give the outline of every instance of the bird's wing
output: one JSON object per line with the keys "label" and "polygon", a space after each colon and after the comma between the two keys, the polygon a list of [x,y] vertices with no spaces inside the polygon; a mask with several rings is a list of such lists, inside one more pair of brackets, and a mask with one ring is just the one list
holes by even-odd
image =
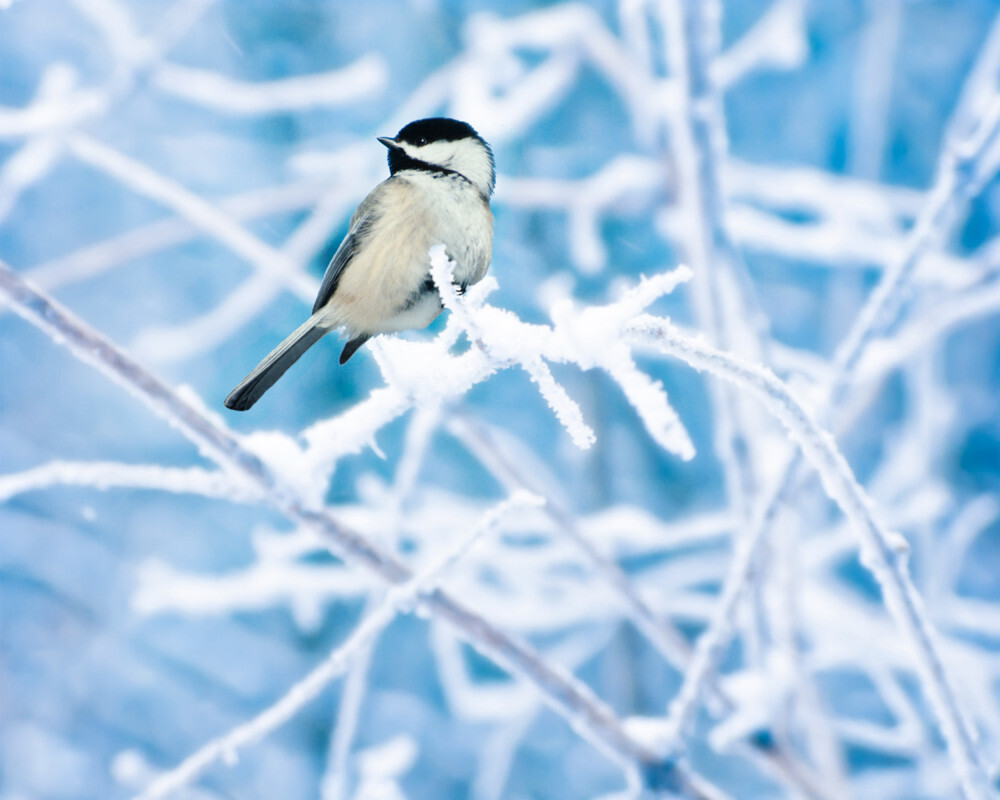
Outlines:
{"label": "bird's wing", "polygon": [[327,304],[334,294],[343,271],[355,255],[358,249],[362,236],[371,219],[370,213],[359,217],[355,215],[351,227],[332,258],[325,272],[312,312],[314,314]]}
{"label": "bird's wing", "polygon": [[318,295],[313,307],[314,314],[329,302],[336,290],[340,278],[344,270],[356,254],[367,232],[379,215],[376,210],[379,206],[382,195],[393,178],[389,178],[374,188],[353,214],[348,232],[332,258],[325,272]]}

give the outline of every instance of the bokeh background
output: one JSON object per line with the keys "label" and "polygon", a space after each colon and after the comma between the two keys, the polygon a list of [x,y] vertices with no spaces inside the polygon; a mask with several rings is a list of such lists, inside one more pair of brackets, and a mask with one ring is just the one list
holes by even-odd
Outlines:
{"label": "bokeh background", "polygon": [[[910,542],[909,568],[989,772],[1000,749],[1000,291],[994,147],[986,147],[940,214],[927,219],[938,192],[951,192],[949,157],[988,126],[1000,75],[1000,6],[991,0],[778,0],[569,2],[236,0],[8,0],[0,3],[0,258],[284,468],[360,533],[421,565],[463,536],[514,486],[545,495],[550,509],[514,513],[441,578],[456,596],[584,681],[621,718],[662,719],[682,682],[592,556],[618,566],[651,613],[693,644],[717,611],[734,552],[765,504],[790,445],[784,430],[749,396],[646,349],[633,353],[640,370],[662,384],[698,450],[690,461],[661,449],[607,372],[564,365],[553,370],[597,436],[593,448],[578,449],[523,371],[505,370],[462,395],[427,399],[395,418],[361,404],[393,375],[387,345],[368,346],[343,368],[332,338],[317,346],[248,414],[225,411],[222,398],[305,314],[355,205],[387,172],[378,137],[424,115],[466,118],[494,147],[498,168],[492,304],[543,324],[556,300],[607,304],[640,279],[689,262],[696,278],[652,307],[685,330],[774,370],[830,430],[885,524]],[[207,742],[252,719],[337,647],[380,600],[384,587],[267,505],[233,487],[178,432],[93,368],[5,308],[0,328],[0,799],[129,798]],[[779,502],[718,670],[734,705],[703,708],[684,737],[691,768],[733,798],[823,797],[940,798],[960,796],[959,779],[918,676],[917,657],[888,612],[848,525],[805,469]],[[346,672],[279,728],[173,794],[193,798],[585,798],[636,792],[618,767],[544,704],[540,690],[484,658],[439,620],[406,607]],[[910,258],[913,268],[845,373],[836,360],[876,287]],[[773,745],[795,768],[775,773],[760,756]],[[445,328],[445,317],[407,339],[426,342]],[[357,427],[375,434],[356,445],[336,438]],[[845,387],[833,410],[822,399],[838,379]]]}

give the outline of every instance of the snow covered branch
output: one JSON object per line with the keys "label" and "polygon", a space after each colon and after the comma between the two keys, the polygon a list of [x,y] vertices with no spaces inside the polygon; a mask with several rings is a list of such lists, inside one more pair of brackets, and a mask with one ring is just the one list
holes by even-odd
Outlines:
{"label": "snow covered branch", "polygon": [[[933,707],[967,798],[988,798],[991,793],[985,765],[939,651],[937,635],[909,575],[907,564],[909,545],[900,534],[886,530],[877,519],[872,504],[830,436],[816,422],[783,384],[770,372],[677,333],[668,321],[647,317],[636,322],[629,332],[638,340],[646,342],[700,370],[706,370],[754,394],[786,428],[817,473],[830,497],[836,502],[850,522],[858,538],[863,562],[880,584],[886,604],[911,642],[925,691]],[[718,658],[720,646],[746,581],[731,581],[732,592],[721,601],[716,622],[699,642],[694,662],[671,709],[671,721],[681,735],[691,722],[695,701]],[[753,551],[756,543],[750,539],[740,545],[744,553]],[[742,566],[747,563],[745,558],[733,560]]]}
{"label": "snow covered branch", "polygon": [[[337,554],[370,569],[390,584],[404,584],[412,578],[412,572],[399,560],[340,523],[325,510],[308,507],[299,500],[294,489],[280,480],[261,459],[242,446],[232,434],[218,426],[92,328],[17,276],[6,264],[0,262],[0,291],[13,310],[127,390],[193,442],[204,455],[247,482],[265,500],[294,521],[321,534]],[[627,766],[656,764],[657,757],[641,743],[629,737],[614,714],[581,682],[544,661],[526,644],[511,638],[438,588],[423,596],[423,603],[435,615],[449,622],[493,659],[539,687],[547,701],[596,746]],[[676,772],[677,786],[690,786],[682,771]],[[660,281],[660,287],[671,288],[678,277],[669,277]],[[604,313],[615,320],[621,311]],[[709,796],[696,791],[692,797]],[[438,272],[444,268],[439,257]]]}
{"label": "snow covered branch", "polygon": [[[4,789],[13,796],[264,795],[342,800],[464,793],[471,798],[689,798],[996,797],[1000,712],[996,580],[1000,240],[996,218],[1000,137],[1000,18],[988,4],[875,0],[840,10],[801,0],[619,0],[606,7],[566,0],[514,10],[492,1],[444,19],[439,3],[373,4],[345,15],[333,4],[248,5],[200,0],[0,0],[5,47],[0,78],[0,562],[8,644],[0,678],[18,699],[5,716]],[[227,416],[219,402],[240,372],[309,311],[321,272],[362,196],[386,176],[385,153],[373,138],[437,114],[466,119],[493,145],[498,172],[491,276],[461,293],[441,248],[427,262],[447,312],[430,331],[374,338],[350,364],[335,367],[332,341],[317,345],[253,414]],[[101,383],[79,383],[80,364],[90,364],[156,414],[153,424]],[[79,363],[52,355],[58,341]],[[136,706],[159,724],[136,723]]]}
{"label": "snow covered branch", "polygon": [[324,661],[290,689],[281,699],[250,721],[222,737],[212,740],[172,770],[158,777],[136,800],[157,800],[195,782],[200,774],[217,761],[235,762],[240,750],[263,738],[290,719],[305,705],[313,700],[333,680],[345,671],[381,631],[399,614],[411,609],[434,591],[442,576],[482,537],[495,529],[510,510],[518,506],[538,505],[543,501],[527,492],[520,492],[488,512],[475,529],[432,563],[389,590],[380,605],[364,618],[344,643],[337,647]]}

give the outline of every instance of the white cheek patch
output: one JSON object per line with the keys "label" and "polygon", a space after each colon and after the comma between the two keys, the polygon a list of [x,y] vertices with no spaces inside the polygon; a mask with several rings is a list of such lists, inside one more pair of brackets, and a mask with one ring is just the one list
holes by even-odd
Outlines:
{"label": "white cheek patch", "polygon": [[454,142],[435,142],[420,146],[400,141],[399,146],[409,157],[428,163],[447,167],[455,153]]}
{"label": "white cheek patch", "polygon": [[399,143],[400,148],[410,157],[423,162],[453,170],[465,176],[487,195],[492,188],[492,163],[488,153],[479,141],[473,140],[431,142],[420,147],[403,141]]}

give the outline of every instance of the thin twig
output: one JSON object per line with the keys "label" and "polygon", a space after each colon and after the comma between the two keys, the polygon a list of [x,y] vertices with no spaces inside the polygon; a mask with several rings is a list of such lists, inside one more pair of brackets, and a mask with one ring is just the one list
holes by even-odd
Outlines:
{"label": "thin twig", "polygon": [[[761,320],[760,313],[747,314],[745,310],[756,312],[746,270],[726,224],[722,167],[725,157],[725,129],[719,88],[710,77],[710,66],[720,50],[719,19],[721,15],[717,0],[661,0],[656,5],[664,29],[666,53],[672,76],[680,88],[676,114],[668,118],[672,152],[681,186],[687,259],[694,269],[695,306],[701,327],[720,348],[733,349],[735,336],[732,327],[734,319]],[[716,449],[722,464],[727,496],[737,518],[743,522],[749,515],[749,505],[756,482],[746,432],[750,426],[739,426],[739,413],[734,394],[725,385],[711,388],[715,420],[714,432]],[[726,282],[740,290],[727,297],[722,286]],[[761,326],[757,324],[756,337],[760,340]],[[737,314],[736,304],[743,307]]]}
{"label": "thin twig", "polygon": [[183,787],[190,785],[209,767],[221,760],[234,761],[240,749],[263,738],[290,719],[358,658],[369,651],[375,639],[400,611],[426,596],[431,586],[483,536],[493,530],[507,512],[518,505],[538,505],[538,499],[527,493],[520,493],[501,503],[486,514],[475,529],[426,568],[390,589],[383,600],[326,659],[271,706],[251,720],[222,736],[209,742],[175,768],[159,776],[136,800],[158,800]]}
{"label": "thin twig", "polygon": [[[785,426],[819,476],[829,496],[841,507],[859,539],[863,561],[881,586],[887,606],[915,650],[917,668],[943,734],[965,796],[971,800],[992,797],[983,761],[939,652],[936,633],[910,577],[906,561],[908,550],[904,539],[885,530],[877,520],[870,501],[832,439],[807,412],[786,387],[769,370],[751,364],[677,332],[670,323],[647,315],[634,323],[630,330],[634,337],[680,359],[699,370],[706,370],[754,394],[771,414]],[[670,715],[676,731],[681,732],[688,727],[695,709],[694,702],[712,671],[723,631],[729,626],[736,602],[748,582],[727,583],[730,592],[721,600],[717,615],[729,620],[710,629],[712,635],[702,636],[697,645],[694,664],[685,676],[684,684],[673,704]],[[744,550],[752,550],[757,542],[747,539],[740,544]]]}
{"label": "thin twig", "polygon": [[158,464],[129,464],[117,462],[80,462],[56,460],[43,465],[19,472],[0,475],[0,503],[25,492],[40,490],[59,485],[89,486],[103,490],[113,488],[142,488],[177,493],[189,493],[211,498],[225,499],[235,503],[257,503],[260,499],[258,493],[249,489],[244,483],[219,470],[210,470],[199,467],[179,468],[162,466]]}
{"label": "thin twig", "polygon": [[[259,492],[261,497],[295,523],[322,535],[336,554],[370,570],[392,585],[402,584],[413,578],[409,567],[333,517],[326,509],[305,507],[292,488],[285,486],[260,458],[246,449],[232,434],[208,418],[97,331],[16,274],[6,263],[0,261],[0,291],[14,311],[124,388],[199,447],[202,454],[243,479]],[[626,732],[617,716],[585,684],[566,672],[545,662],[529,645],[505,633],[442,590],[436,588],[421,598],[430,612],[454,626],[476,648],[518,676],[535,684],[548,704],[563,716],[583,737],[629,771],[639,765],[645,772],[661,762],[655,751]],[[668,765],[676,786],[690,786],[687,770],[680,766]]]}
{"label": "thin twig", "polygon": [[[604,556],[580,530],[572,513],[555,498],[546,492],[544,510],[560,530],[584,555],[600,578],[615,594],[628,613],[628,617],[666,661],[682,672],[689,670],[693,661],[692,648],[670,620],[654,612],[642,597],[627,574],[611,559]],[[508,490],[521,489],[537,492],[517,464],[505,456],[490,436],[489,430],[466,417],[455,416],[447,428]],[[779,774],[805,797],[820,800],[834,796],[780,744],[772,745],[763,741],[747,741],[747,754],[771,770]],[[718,714],[730,712],[737,706],[720,685],[714,673],[705,677],[710,699],[718,706],[714,710]]]}

